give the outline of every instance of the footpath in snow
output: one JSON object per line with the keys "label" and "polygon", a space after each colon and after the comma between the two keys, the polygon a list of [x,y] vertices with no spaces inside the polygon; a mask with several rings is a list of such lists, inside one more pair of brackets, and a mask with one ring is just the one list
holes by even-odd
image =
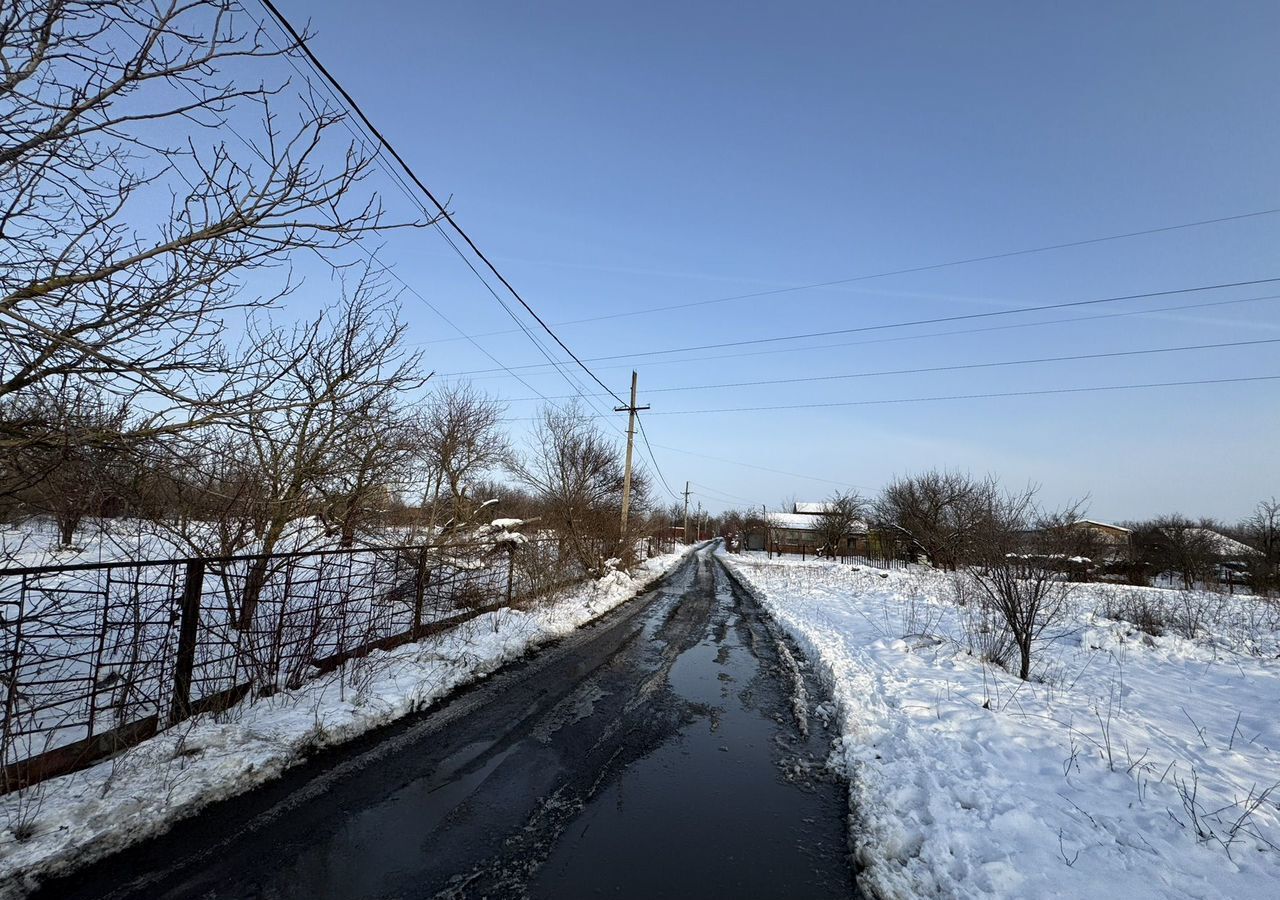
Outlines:
{"label": "footpath in snow", "polygon": [[[1083,584],[1072,595],[1070,616],[1035,652],[1032,680],[1024,683],[976,653],[972,607],[956,604],[952,577],[927,571],[910,573],[721,553],[721,558],[803,648],[832,690],[842,734],[835,760],[850,777],[853,849],[862,889],[872,898],[975,897],[1275,898],[1280,892],[1280,616],[1274,600]],[[1195,626],[1154,635],[1113,617],[1117,608],[1165,607],[1170,619]]]}
{"label": "footpath in snow", "polygon": [[208,804],[245,791],[270,780],[317,749],[334,745],[427,707],[464,684],[480,679],[538,646],[565,635],[634,597],[675,568],[695,547],[646,559],[632,575],[619,571],[563,594],[553,603],[528,610],[504,609],[477,617],[449,632],[390,651],[378,651],[294,690],[239,705],[223,713],[195,717],[98,766],[0,797],[0,898],[21,896],[39,876],[66,870],[163,831],[176,819],[192,815]]}

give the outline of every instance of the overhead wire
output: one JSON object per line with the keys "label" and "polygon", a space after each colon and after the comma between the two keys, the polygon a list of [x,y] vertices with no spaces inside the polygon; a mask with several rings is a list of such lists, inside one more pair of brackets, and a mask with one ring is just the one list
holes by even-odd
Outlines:
{"label": "overhead wire", "polygon": [[[761,344],[884,330],[957,321],[975,320],[1056,309],[1071,308],[1120,302],[1130,300],[1201,292],[1280,282],[1280,276],[1257,279],[1088,299],[930,318],[886,323],[788,335],[782,335],[665,349],[589,358],[591,362],[618,359],[633,359],[638,357]],[[444,377],[466,376],[486,373],[494,370],[473,370],[445,373]],[[535,365],[512,367],[521,370],[539,367]]]}
{"label": "overhead wire", "polygon": [[662,449],[707,460],[780,475],[845,487],[860,487],[848,482],[773,468],[712,455],[658,444],[657,446]]}
{"label": "overhead wire", "polygon": [[657,415],[681,415],[775,411],[882,405],[944,401],[1038,396],[1190,386],[1260,382],[1280,380],[1280,374],[1210,379],[1201,379],[1133,384],[1092,386],[967,394],[921,397],[872,399],[829,402],[660,411]]}
{"label": "overhead wire", "polygon": [[644,427],[643,417],[637,411],[636,420],[645,446],[648,452],[648,457],[665,489],[675,499],[681,498],[669,485],[658,463]]}
{"label": "overhead wire", "polygon": [[[959,329],[855,341],[848,341],[799,347],[789,347],[651,361],[645,363],[648,367],[683,365],[694,362],[800,353],[888,343],[897,343],[958,335],[982,333],[1129,317],[1194,309],[1200,309],[1280,299],[1280,294],[1157,307],[1100,314],[989,326],[979,328]],[[622,365],[597,367],[597,370],[633,368],[630,362]],[[483,376],[472,376],[471,380],[508,377],[497,373]],[[446,374],[439,377],[461,377],[456,375]]]}
{"label": "overhead wire", "polygon": [[[1273,208],[1099,237],[1027,248],[948,261],[883,271],[827,281],[810,283],[709,299],[562,321],[553,324],[559,326],[574,325],[738,301],[842,285],[863,281],[966,265],[1101,243],[1277,214],[1280,208]],[[505,335],[511,331],[492,331],[478,336]]]}
{"label": "overhead wire", "polygon": [[[311,64],[332,88],[338,92],[365,127],[381,146],[397,163],[414,184],[431,202],[440,215],[433,223],[459,255],[466,259],[461,250],[445,232],[439,220],[443,219],[536,322],[574,362],[581,370],[606,392],[603,396],[609,396],[620,403],[624,402],[585,362],[627,358],[623,356],[599,357],[584,360],[574,353],[552,328],[519,293],[509,281],[446,209],[377,127],[372,122],[362,108],[321,62],[292,25],[271,0],[258,0],[282,29],[289,35]],[[719,303],[756,296],[767,296],[801,290],[832,286],[863,280],[921,271],[1046,251],[1179,229],[1271,214],[1280,210],[1264,210],[1255,212],[1127,233],[1034,248],[1029,248],[984,256],[908,268],[807,285],[756,292],[752,294],[692,303],[603,316],[581,321],[592,321],[653,312]],[[1195,291],[1273,282],[1280,279],[1274,278],[1172,291],[1166,291],[1060,304],[1053,304],[1010,310],[935,318],[913,322],[896,323],[798,335],[780,336],[659,351],[630,355],[659,355],[669,353],[681,353],[707,349],[714,349],[817,337],[826,337],[857,332],[987,317],[1098,303]],[[1006,394],[981,396],[1019,396],[1048,393],[1067,393],[1088,390],[1117,390],[1144,387],[1161,387],[1188,384],[1203,384],[1245,381],[1269,380],[1280,376],[1262,376],[1255,378],[1173,382],[1145,385],[1127,385],[1026,392],[1011,392]],[[487,280],[481,277],[481,281],[494,296],[513,320],[547,358],[551,367],[565,374],[561,367],[568,364],[556,361],[507,305],[501,299]],[[778,407],[738,408],[731,410],[708,410],[705,412],[752,411],[756,409],[799,408],[811,408],[818,406],[860,405],[865,402],[920,402],[928,398],[906,398],[900,401],[860,401],[832,404],[807,404]],[[546,368],[540,365],[508,367],[499,362],[500,369],[524,383],[515,373],[514,369]],[[579,384],[566,375],[566,381],[582,392],[583,399],[600,415],[604,415],[590,400]],[[640,419],[641,432],[651,460],[661,476],[652,449]],[[486,374],[497,370],[478,370],[473,373],[449,373],[442,377],[453,377],[463,374]],[[697,410],[660,412],[656,414],[691,414]],[[449,322],[435,307],[415,292],[436,313]],[[470,335],[460,335],[479,347]],[[663,478],[664,485],[670,493],[674,494]],[[497,362],[492,355],[485,351],[485,355]],[[981,395],[964,395],[964,399]],[[958,397],[937,399],[963,399]],[[534,393],[539,393],[530,387]]]}
{"label": "overhead wire", "polygon": [[[662,393],[795,384],[834,381],[874,377],[970,370],[1072,361],[1094,360],[1206,350],[1248,347],[1280,343],[1280,338],[1224,342],[1203,344],[1030,358],[985,362],[897,369],[815,376],[650,388],[649,393]],[[534,399],[562,399],[558,398],[544,398],[517,397],[509,398],[508,402],[522,402]]]}
{"label": "overhead wire", "polygon": [[[556,359],[520,319],[440,224],[440,218],[449,218],[442,206],[413,173],[349,95],[314,57],[298,32],[273,7],[266,10],[274,16],[298,48],[303,51],[324,77],[323,87],[338,104],[350,106],[369,133],[357,134],[346,117],[341,120],[355,139],[363,145],[370,138],[373,142],[373,158],[378,159],[386,150],[400,165],[400,169],[384,165],[380,166],[407,198],[431,219],[431,224],[481,284],[518,327],[514,331],[523,332],[553,368],[577,392],[573,396],[582,398],[598,417],[606,418],[600,407],[587,396],[588,392],[570,373],[566,364]],[[397,281],[469,343],[534,394],[556,408],[560,407],[536,389],[464,331],[395,271],[379,263],[381,271]],[[407,173],[438,209],[434,212],[428,208],[405,180],[401,170]],[[306,83],[314,86],[309,76],[295,65],[293,56],[273,41],[291,66]],[[360,248],[373,261],[377,257],[361,244]],[[596,382],[607,390],[607,386],[597,378]],[[452,223],[458,232],[462,230]],[[463,232],[463,238],[471,242]],[[613,430],[621,432],[615,425]]]}
{"label": "overhead wire", "polygon": [[537,323],[576,364],[593,380],[620,403],[625,402],[580,359],[520,294],[449,212],[373,122],[358,103],[319,59],[300,34],[278,8],[272,0],[258,0],[280,27],[284,30],[310,63],[332,88],[337,91],[369,132],[395,161],[418,189],[426,196],[442,218]]}

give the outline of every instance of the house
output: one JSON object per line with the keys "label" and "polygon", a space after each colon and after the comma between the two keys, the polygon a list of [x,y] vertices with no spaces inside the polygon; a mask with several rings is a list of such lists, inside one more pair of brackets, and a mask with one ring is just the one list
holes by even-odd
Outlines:
{"label": "house", "polygon": [[1076,549],[1079,555],[1100,560],[1117,560],[1127,558],[1130,554],[1133,543],[1133,535],[1131,530],[1122,526],[1090,519],[1078,519],[1067,526],[1074,532],[1078,532],[1080,539],[1080,546]]}
{"label": "house", "polygon": [[[795,502],[791,512],[776,512],[767,514],[767,518],[752,523],[745,533],[745,548],[749,550],[768,550],[772,552],[816,555],[820,549],[825,551],[826,538],[821,532],[821,519],[827,508],[826,502]],[[854,523],[835,549],[836,554],[848,555],[866,552],[858,546],[865,545],[868,532],[867,523],[858,521]]]}

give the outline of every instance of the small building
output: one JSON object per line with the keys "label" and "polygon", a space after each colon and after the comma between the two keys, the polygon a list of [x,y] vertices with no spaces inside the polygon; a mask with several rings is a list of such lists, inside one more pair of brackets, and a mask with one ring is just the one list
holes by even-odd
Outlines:
{"label": "small building", "polygon": [[821,519],[827,508],[826,502],[795,502],[791,512],[774,512],[759,520],[750,523],[744,534],[744,548],[750,550],[768,550],[772,552],[817,555],[820,551],[838,555],[853,555],[864,553],[868,529],[866,522],[856,522],[835,548],[827,548],[825,536],[821,533]]}
{"label": "small building", "polygon": [[1100,560],[1117,560],[1129,557],[1133,543],[1132,531],[1122,526],[1090,519],[1078,519],[1069,526],[1073,532],[1078,532],[1081,539],[1076,551],[1079,555]]}

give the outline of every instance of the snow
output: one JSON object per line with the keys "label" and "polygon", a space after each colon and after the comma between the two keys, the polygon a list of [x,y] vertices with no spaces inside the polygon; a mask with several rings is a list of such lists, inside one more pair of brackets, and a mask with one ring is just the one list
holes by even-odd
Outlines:
{"label": "snow", "polygon": [[800,514],[819,515],[825,513],[829,504],[825,501],[819,501],[815,502],[807,501],[799,501],[794,504],[793,509],[793,513]]}
{"label": "snow", "polygon": [[798,513],[770,513],[768,517],[769,524],[773,527],[795,530],[817,530],[820,525],[820,516]]}
{"label": "snow", "polygon": [[1242,559],[1260,555],[1259,551],[1239,541],[1211,529],[1198,527],[1186,529],[1188,534],[1202,539],[1209,548],[1218,556]]}
{"label": "snow", "polygon": [[[793,513],[775,513],[768,513],[768,521],[771,527],[799,531],[818,531],[822,525],[821,516],[799,512]],[[867,523],[860,521],[855,521],[850,524],[849,534],[865,533],[868,529]],[[797,504],[798,508],[803,504]]]}
{"label": "snow", "polygon": [[561,637],[635,596],[675,567],[694,547],[646,559],[632,574],[616,570],[594,582],[568,590],[551,603],[528,610],[502,609],[479,617],[436,637],[359,659],[336,672],[265,699],[240,704],[225,713],[196,717],[94,767],[0,797],[0,899],[22,896],[42,876],[69,869],[166,830],[173,821],[197,813],[202,807],[273,779],[317,748],[333,745],[433,704],[457,687],[483,677],[547,641]]}
{"label": "snow", "polygon": [[[1082,584],[1071,600],[1071,618],[1035,651],[1032,680],[1026,683],[971,654],[964,623],[970,611],[953,603],[950,576],[927,572],[880,572],[832,563],[721,554],[723,559],[799,644],[832,689],[841,733],[832,759],[850,777],[852,846],[864,891],[875,897],[976,897],[1119,896],[1129,898],[1271,898],[1280,874],[1280,607],[1255,598]],[[1185,604],[1201,621],[1197,636],[1151,635],[1101,613],[1126,597],[1161,606],[1172,614]]]}
{"label": "snow", "polygon": [[1072,524],[1079,525],[1085,525],[1094,526],[1105,529],[1111,529],[1122,532],[1131,533],[1131,529],[1110,523],[1085,518],[1076,519]]}

